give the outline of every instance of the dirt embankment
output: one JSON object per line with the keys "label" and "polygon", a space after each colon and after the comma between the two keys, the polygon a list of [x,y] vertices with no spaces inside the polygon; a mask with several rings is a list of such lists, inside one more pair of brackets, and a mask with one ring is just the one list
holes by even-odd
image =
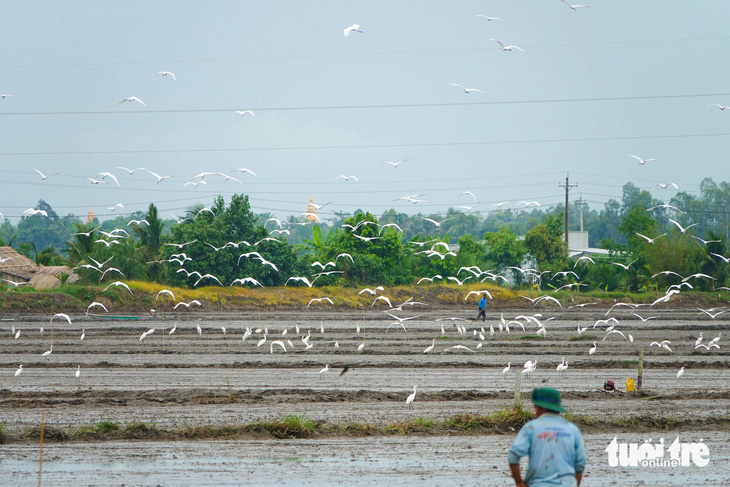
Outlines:
{"label": "dirt embankment", "polygon": [[[336,287],[315,288],[283,287],[257,289],[222,287],[211,287],[191,289],[171,288],[177,299],[169,299],[167,294],[158,297],[157,292],[166,288],[164,284],[130,282],[131,293],[120,286],[104,291],[107,286],[69,286],[59,290],[38,291],[8,287],[0,296],[0,313],[18,314],[67,312],[84,313],[92,302],[102,303],[114,313],[129,313],[144,314],[154,309],[158,312],[230,312],[253,311],[264,313],[279,311],[308,309],[311,299],[327,296],[334,302],[327,310],[349,312],[372,309],[374,296],[367,293],[359,294],[360,289]],[[470,291],[488,290],[493,297],[488,304],[488,312],[530,307],[529,299],[547,294],[555,297],[562,303],[563,309],[577,311],[594,308],[608,308],[619,302],[638,303],[651,303],[661,295],[657,293],[632,294],[626,293],[575,293],[562,291],[557,293],[537,290],[514,290],[483,284],[469,284],[462,286],[446,284],[421,286],[394,286],[381,293],[389,298],[394,307],[407,301],[423,303],[433,310],[459,310],[475,308],[478,297],[473,294],[468,302],[464,299]],[[662,309],[673,309],[724,306],[726,302],[716,293],[685,292],[660,305]],[[552,311],[562,309],[550,301],[536,305],[535,309]],[[174,307],[181,301],[191,301],[198,300],[202,306]]]}

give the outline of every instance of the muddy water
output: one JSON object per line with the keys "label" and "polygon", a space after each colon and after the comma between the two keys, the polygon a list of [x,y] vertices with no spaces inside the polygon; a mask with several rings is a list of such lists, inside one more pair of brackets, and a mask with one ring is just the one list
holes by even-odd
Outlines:
{"label": "muddy water", "polygon": [[[512,440],[512,436],[489,436],[485,437],[411,437],[308,440],[259,441],[138,442],[48,445],[45,450],[42,478],[43,485],[64,486],[95,485],[101,486],[124,485],[157,486],[188,485],[212,486],[243,485],[270,486],[313,486],[336,485],[379,486],[455,486],[512,485],[506,464],[506,452]],[[702,468],[696,466],[660,467],[609,467],[606,448],[614,435],[586,435],[588,463],[583,486],[726,486],[730,475],[730,458],[726,435],[710,432],[679,433],[664,435],[669,443],[678,435],[681,441],[695,442],[703,440],[710,452],[710,464]],[[15,445],[1,447],[0,473],[5,479],[2,485],[38,486],[38,447]],[[647,438],[635,435],[619,435],[619,441],[642,443]],[[657,434],[651,440],[658,441]]]}
{"label": "muddy water", "polygon": [[[593,326],[606,312],[556,313],[542,313],[548,336],[535,340],[535,324],[500,333],[495,318],[483,325],[466,321],[467,334],[459,334],[451,322],[436,321],[447,313],[418,311],[422,317],[406,322],[407,332],[374,312],[350,317],[342,313],[275,313],[252,317],[181,315],[143,322],[89,321],[73,316],[73,324],[54,325],[52,340],[47,319],[21,316],[0,324],[0,423],[11,436],[39,423],[42,407],[48,424],[59,427],[76,427],[104,420],[154,422],[162,429],[193,425],[243,424],[280,419],[293,413],[324,423],[363,422],[380,425],[413,419],[413,415],[437,420],[463,413],[486,414],[511,405],[517,374],[525,395],[535,386],[552,385],[564,392],[564,402],[573,413],[591,417],[654,416],[699,419],[726,416],[730,387],[729,357],[722,340],[720,350],[696,350],[693,343],[702,331],[705,343],[728,329],[729,321],[705,319],[695,311],[662,311],[659,318],[644,322],[623,314],[615,328],[635,338],[633,344],[615,334],[605,336],[606,325]],[[46,444],[44,485],[473,485],[511,485],[504,463],[511,436],[463,437],[418,437],[410,436],[279,441],[150,442]],[[713,462],[705,469],[682,467],[670,471],[609,468],[604,450],[614,435],[626,441],[644,441],[620,431],[587,436],[591,460],[586,485],[730,485],[727,432],[693,431],[678,434],[692,441],[706,440]],[[0,447],[0,485],[37,485],[38,446],[16,443]],[[645,347],[644,388],[657,398],[650,400],[626,394],[609,395],[599,390],[607,377],[622,385],[626,377],[636,376],[635,360],[640,346]],[[526,360],[538,360],[538,368],[528,379],[520,373]],[[404,400],[415,384],[419,387],[413,411],[405,408]],[[554,368],[564,357],[570,367],[562,378]],[[243,342],[242,335],[247,326],[263,329]],[[671,352],[648,344],[669,339]],[[11,325],[23,331],[18,341],[10,334]],[[49,358],[40,357],[52,342],[55,348]],[[276,339],[285,343],[287,353],[277,346],[269,348]],[[311,349],[306,349],[301,337],[310,334]],[[527,312],[504,312],[507,320]],[[141,341],[140,334],[152,328],[156,331]],[[24,372],[15,380],[18,364],[24,364]],[[422,353],[436,338],[432,353]],[[513,365],[507,374],[501,372],[509,361]],[[346,363],[350,368],[346,374],[338,375]],[[682,365],[686,371],[680,379],[676,375]],[[587,355],[595,341],[596,354]],[[318,374],[326,363],[332,369]],[[578,335],[577,326],[589,328]],[[449,349],[458,344],[470,349]],[[81,364],[81,377],[73,376]],[[484,325],[484,341],[478,335]]]}

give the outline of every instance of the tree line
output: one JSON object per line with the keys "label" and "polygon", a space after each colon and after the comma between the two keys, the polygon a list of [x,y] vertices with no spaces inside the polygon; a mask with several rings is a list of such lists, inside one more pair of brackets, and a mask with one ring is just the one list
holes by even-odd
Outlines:
{"label": "tree line", "polygon": [[[601,210],[580,207],[579,201],[570,205],[571,228],[582,209],[584,227],[591,233],[591,244],[609,251],[608,256],[577,261],[570,259],[563,238],[563,208],[491,211],[484,213],[463,213],[450,208],[445,215],[407,215],[389,209],[378,218],[364,210],[351,215],[335,213],[328,223],[309,224],[293,217],[282,223],[268,214],[253,214],[246,195],[233,195],[227,205],[220,195],[209,208],[192,207],[182,219],[161,219],[153,203],[147,211],[82,225],[76,216],[59,217],[42,199],[37,206],[48,215],[24,216],[15,227],[6,219],[0,227],[0,245],[10,245],[42,265],[70,265],[90,284],[119,278],[156,281],[182,286],[217,284],[207,274],[225,286],[242,277],[265,286],[285,285],[291,276],[305,277],[311,285],[409,284],[453,278],[470,282],[486,279],[513,286],[533,286],[547,291],[573,283],[583,283],[572,290],[640,291],[671,286],[707,290],[729,285],[726,258],[728,250],[726,211],[730,206],[730,185],[705,179],[697,197],[680,191],[666,204],[655,197],[657,191],[643,190],[630,183],[624,184],[622,201],[608,201]],[[110,260],[118,271],[101,276],[98,264]],[[695,273],[710,276],[684,280]]]}

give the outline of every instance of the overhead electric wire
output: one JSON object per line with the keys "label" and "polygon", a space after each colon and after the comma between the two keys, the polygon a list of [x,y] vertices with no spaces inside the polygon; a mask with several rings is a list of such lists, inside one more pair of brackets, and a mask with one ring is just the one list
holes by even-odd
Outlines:
{"label": "overhead electric wire", "polygon": [[[653,100],[676,99],[706,97],[719,97],[730,96],[730,93],[706,93],[659,95],[596,97],[566,98],[544,99],[488,101],[393,104],[361,105],[331,105],[309,106],[275,107],[247,107],[253,111],[265,112],[270,111],[300,111],[323,110],[397,109],[404,108],[431,108],[454,107],[537,104],[574,103],[620,101]],[[55,116],[62,115],[66,116],[77,115],[132,115],[186,113],[230,113],[242,109],[237,105],[237,107],[192,109],[178,109],[156,110],[152,109],[136,110],[118,110],[35,112],[0,112],[0,116]]]}
{"label": "overhead electric wire", "polygon": [[[491,46],[480,48],[471,47],[467,48],[431,49],[392,51],[367,52],[327,53],[288,55],[254,56],[227,58],[210,58],[171,60],[137,61],[122,61],[91,63],[71,63],[8,65],[0,65],[0,69],[56,68],[75,67],[94,67],[113,66],[179,64],[258,61],[297,59],[323,59],[330,58],[376,56],[426,54],[435,54],[461,52],[499,52],[500,48]],[[532,45],[527,44],[522,47],[532,49],[570,47],[584,47],[657,43],[687,42],[721,40],[729,40],[729,36],[682,38],[672,39],[638,39],[621,41]]]}
{"label": "overhead electric wire", "polygon": [[[178,188],[157,188],[113,187],[107,187],[112,191],[150,192],[161,193],[159,192],[172,193],[188,192],[204,196],[215,196],[223,192],[219,190],[209,189],[200,189],[188,190],[182,187],[182,182]],[[83,184],[57,184],[35,181],[6,180],[2,182],[20,185],[41,186],[69,189],[94,189],[91,185]],[[260,194],[274,195],[279,194],[292,194],[291,190],[272,191],[248,187],[239,187],[242,191],[238,191],[229,183],[218,182],[214,184],[226,184],[233,188],[222,193],[238,193],[242,192],[249,195]],[[532,187],[539,186],[553,186],[554,182],[532,182],[527,184],[502,184],[490,186],[471,186],[471,190],[492,190],[498,188],[514,188],[528,186]],[[360,190],[355,190],[351,188],[344,188],[340,191],[325,190],[327,194],[369,194],[384,193],[391,194],[396,193],[396,189]],[[432,192],[463,191],[464,187],[449,187],[427,188],[420,187],[412,190],[404,189],[397,191],[427,191]],[[408,187],[404,182],[400,182],[401,188],[409,187],[414,182],[408,181]],[[311,183],[302,182],[301,184],[319,185],[319,183]],[[362,184],[374,185],[380,185],[374,182]]]}
{"label": "overhead electric wire", "polygon": [[[393,189],[384,189],[372,190],[355,188],[372,186],[399,185],[398,191],[408,192],[408,189],[402,189],[405,184],[411,185],[423,183],[457,184],[463,181],[479,184],[485,180],[491,181],[518,178],[523,180],[519,183],[478,186],[469,183],[467,187],[451,187],[425,188],[419,187],[412,191],[421,191],[438,192],[472,190],[491,190],[497,188],[511,188],[529,186],[548,186],[554,183],[543,180],[536,182],[525,181],[525,174],[504,175],[476,176],[468,178],[414,179],[406,181],[360,181],[356,184],[340,182],[302,181],[289,183],[281,182],[263,182],[251,179],[242,183],[246,194],[291,194],[291,190],[273,191],[261,188],[268,186],[297,186],[308,185],[317,187],[340,186],[342,191],[326,189],[327,194],[354,194],[393,193]],[[73,185],[54,183],[50,180],[46,181],[33,181],[11,180],[6,177],[3,181],[7,183],[27,185],[40,185],[52,187],[93,189],[89,184]],[[169,188],[170,184],[182,184],[182,179],[175,181],[166,181],[167,188],[155,188],[155,192],[174,192],[189,191],[202,196],[221,194],[219,190],[205,188],[189,190],[181,188],[175,189]],[[573,176],[578,175],[599,178],[622,180],[633,183],[641,182],[657,185],[657,180],[633,178],[629,181],[622,177],[575,171],[569,171]],[[625,185],[609,184],[601,184],[594,181],[578,181],[582,187],[602,187],[621,188]],[[700,193],[698,186],[689,183],[677,182],[682,188],[677,192]],[[114,191],[148,192],[150,188],[120,187],[111,186],[107,189]],[[528,176],[544,178],[546,176],[565,175],[565,171],[552,171],[540,173],[532,173]],[[0,168],[0,174],[36,175],[27,171],[9,170]],[[85,179],[82,175],[60,174],[53,178],[68,178]],[[235,185],[221,181],[213,181],[212,184],[222,184],[233,185],[232,193],[238,192]],[[140,181],[129,177],[119,177],[121,182]]]}
{"label": "overhead electric wire", "polygon": [[370,144],[331,146],[297,146],[275,147],[264,147],[213,149],[170,149],[136,150],[82,151],[49,151],[27,152],[0,152],[0,156],[54,155],[63,155],[148,154],[171,153],[214,153],[263,151],[318,150],[368,149],[377,148],[426,147],[496,145],[580,142],[592,142],[626,140],[679,139],[698,137],[726,137],[730,135],[727,131],[720,133],[688,134],[655,135],[578,138],[534,139],[494,141],[444,142],[416,143]]}
{"label": "overhead electric wire", "polygon": [[[488,180],[517,178],[524,180],[526,176],[537,177],[556,175],[563,175],[566,171],[551,171],[549,172],[531,173],[528,175],[523,174],[478,176],[463,178],[416,179],[409,179],[407,183],[428,183],[437,182],[437,183],[466,181],[471,182],[483,180]],[[327,185],[336,185],[343,186],[349,183],[339,182],[301,181],[288,183],[284,182],[266,182],[250,179],[245,184],[257,186],[274,186],[293,185],[300,186],[304,184]],[[358,185],[373,184],[380,186],[387,184],[403,186],[404,181],[360,181]],[[0,174],[9,174],[26,175],[30,174],[36,177],[35,173],[28,171],[8,170],[0,167]],[[85,178],[85,176],[80,175],[60,174],[54,178]],[[52,184],[50,179],[45,182],[37,180],[39,184]],[[128,177],[120,177],[119,180],[124,181],[133,181]],[[500,183],[500,187],[505,186]],[[169,180],[168,184],[173,182]],[[195,190],[198,191],[206,191],[204,190]]]}

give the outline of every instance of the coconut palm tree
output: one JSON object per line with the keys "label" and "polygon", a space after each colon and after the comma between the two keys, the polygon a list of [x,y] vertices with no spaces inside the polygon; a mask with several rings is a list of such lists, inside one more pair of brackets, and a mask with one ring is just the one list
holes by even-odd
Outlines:
{"label": "coconut palm tree", "polygon": [[47,266],[59,266],[68,264],[68,259],[64,258],[57,250],[54,245],[50,245],[38,251],[33,244],[34,256],[35,262],[40,265]]}
{"label": "coconut palm tree", "polygon": [[162,244],[161,239],[164,223],[158,216],[158,212],[155,204],[150,204],[148,211],[144,219],[150,224],[144,225],[133,224],[132,229],[136,237],[139,239],[142,256],[145,262],[150,262],[148,270],[154,281],[158,281],[163,269],[161,264],[157,262]]}
{"label": "coconut palm tree", "polygon": [[99,239],[99,235],[94,226],[94,221],[87,224],[83,224],[79,222],[74,222],[74,228],[75,232],[72,236],[71,241],[65,251],[68,255],[68,259],[72,267],[76,266],[88,260],[87,257],[95,252],[95,241]]}

